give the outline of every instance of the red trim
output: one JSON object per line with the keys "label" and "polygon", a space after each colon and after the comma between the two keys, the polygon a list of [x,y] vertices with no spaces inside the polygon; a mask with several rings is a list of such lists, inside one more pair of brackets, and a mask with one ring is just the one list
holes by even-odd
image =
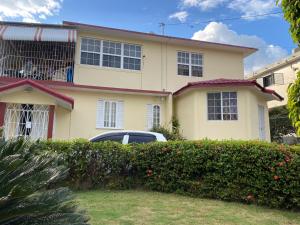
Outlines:
{"label": "red trim", "polygon": [[265,93],[273,95],[281,101],[285,99],[273,90],[267,89],[263,87],[254,80],[253,81],[249,80],[231,79],[214,79],[216,80],[211,80],[196,82],[191,82],[186,85],[175,92],[174,91],[174,96],[178,96],[179,95],[188,89],[194,88],[205,87],[219,87],[238,86],[254,86],[258,88],[261,91]]}
{"label": "red trim", "polygon": [[54,120],[54,115],[55,107],[54,105],[50,105],[49,108],[49,116],[48,125],[48,129],[47,138],[50,139],[51,139],[53,134]]}
{"label": "red trim", "polygon": [[1,128],[4,124],[5,111],[6,107],[6,103],[2,102],[0,102],[0,126]]}
{"label": "red trim", "polygon": [[190,39],[177,37],[161,35],[149,33],[140,32],[136,31],[127,30],[123,29],[113,28],[101,26],[87,24],[75,22],[67,21],[63,21],[63,25],[67,25],[70,26],[92,28],[100,30],[104,30],[115,31],[130,33],[134,34],[147,36],[150,37],[155,37],[167,39],[171,39],[185,41],[190,43],[201,44],[211,44],[221,46],[233,47],[237,48],[250,50],[255,51],[259,50],[257,48],[247,47],[235,45],[226,44],[210,42],[205,41],[201,41]]}
{"label": "red trim", "polygon": [[72,108],[74,107],[74,102],[73,98],[68,97],[53,90],[37,82],[27,79],[25,80],[23,80],[0,87],[0,93],[8,90],[23,86],[28,85],[33,87],[48,94],[52,96],[60,99],[70,104],[71,104]]}
{"label": "red trim", "polygon": [[[151,94],[164,95],[168,95],[172,93],[170,92],[163,91],[147,90],[137,89],[119,88],[107,87],[99,86],[87,85],[83,85],[75,84],[70,82],[52,81],[34,81],[34,83],[38,83],[38,84],[56,87],[75,88],[88,89],[93,90],[97,90],[102,91],[100,90],[107,91],[125,92],[138,93]],[[0,83],[2,80],[2,83],[7,84],[11,84],[9,83],[16,82],[25,81],[26,79],[9,78],[1,77],[0,78]],[[0,93],[1,91],[1,86],[0,88]]]}

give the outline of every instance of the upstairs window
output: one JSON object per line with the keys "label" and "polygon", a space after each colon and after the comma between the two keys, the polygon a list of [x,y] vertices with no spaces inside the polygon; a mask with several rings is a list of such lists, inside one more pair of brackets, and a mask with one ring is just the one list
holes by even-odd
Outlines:
{"label": "upstairs window", "polygon": [[274,74],[270,74],[272,75],[269,75],[263,78],[263,86],[266,87],[270,86],[275,84]]}
{"label": "upstairs window", "polygon": [[136,70],[140,70],[141,68],[141,46],[128,44],[124,44],[124,57],[123,68],[125,69]]}
{"label": "upstairs window", "polygon": [[119,43],[108,41],[103,41],[103,55],[102,66],[106,67],[121,68],[121,51],[122,53],[121,47],[121,43]]}
{"label": "upstairs window", "polygon": [[100,60],[101,46],[101,42],[97,40],[91,39],[83,38],[81,42],[81,64],[96,65],[100,66]]}
{"label": "upstairs window", "polygon": [[237,93],[235,92],[218,92],[214,93],[208,93],[207,95],[208,115],[208,120],[237,120],[238,118],[237,103]]}
{"label": "upstairs window", "polygon": [[283,85],[284,83],[284,78],[283,73],[274,73],[272,74],[262,78],[263,82],[263,86],[266,87],[274,85]]}
{"label": "upstairs window", "polygon": [[202,77],[203,75],[203,68],[202,55],[198,53],[182,52],[177,52],[177,59],[178,75],[187,76]]}
{"label": "upstairs window", "polygon": [[127,44],[118,42],[103,40],[99,40],[87,38],[81,38],[81,58],[80,60],[81,64],[93,65],[105,67],[126,69],[131,70],[141,70],[141,45]]}

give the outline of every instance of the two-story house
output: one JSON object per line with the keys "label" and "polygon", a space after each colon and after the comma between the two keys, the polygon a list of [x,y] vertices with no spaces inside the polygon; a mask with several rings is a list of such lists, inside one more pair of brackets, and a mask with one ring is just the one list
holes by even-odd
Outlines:
{"label": "two-story house", "polygon": [[291,55],[278,61],[266,66],[259,70],[255,71],[247,76],[249,80],[255,80],[264,87],[275,91],[283,97],[285,101],[278,102],[280,101],[272,101],[268,102],[268,107],[271,108],[287,105],[288,94],[287,93],[289,85],[295,81],[297,76],[296,75],[300,68],[300,49],[295,49]]}
{"label": "two-story house", "polygon": [[169,126],[173,115],[178,118],[183,136],[192,140],[205,138],[218,139],[257,139],[270,140],[267,104],[269,100],[283,100],[279,94],[263,87],[254,81],[244,80],[243,71],[243,59],[257,50],[252,48],[193,40],[90,25],[71,22],[65,22],[61,25],[34,24],[2,22],[0,28],[0,126],[3,126],[4,135],[6,139],[18,136],[24,136],[34,140],[50,138],[59,139],[90,138],[102,132],[121,129],[140,130],[148,130],[155,126]]}

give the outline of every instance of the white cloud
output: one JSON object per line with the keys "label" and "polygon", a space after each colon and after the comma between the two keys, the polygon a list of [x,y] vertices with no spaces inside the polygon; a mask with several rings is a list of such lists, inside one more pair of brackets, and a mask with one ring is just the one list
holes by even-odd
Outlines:
{"label": "white cloud", "polygon": [[258,48],[258,51],[252,55],[246,58],[245,63],[245,73],[247,74],[264,66],[282,58],[287,56],[287,51],[279,46],[274,45],[266,43],[263,39],[253,35],[247,35],[239,34],[232,30],[230,30],[226,24],[214,22],[210,22],[204,29],[194,33],[192,39],[222,43],[236,45]]}
{"label": "white cloud", "polygon": [[229,2],[228,7],[229,8],[242,13],[245,18],[246,19],[251,20],[259,18],[264,18],[262,17],[252,17],[250,16],[257,15],[267,14],[271,12],[272,12],[277,8],[275,0],[233,0]]}
{"label": "white cloud", "polygon": [[206,11],[220,6],[221,5],[224,7],[241,13],[244,18],[244,19],[249,20],[261,19],[268,16],[267,15],[257,17],[253,17],[253,15],[258,15],[267,14],[275,11],[273,10],[278,8],[276,5],[276,0],[181,0],[179,5],[183,8],[195,7],[199,8],[203,11]]}
{"label": "white cloud", "polygon": [[169,19],[177,19],[181,22],[185,22],[189,14],[185,11],[182,11],[174,13],[169,16]]}
{"label": "white cloud", "polygon": [[62,0],[0,0],[0,18],[3,19],[20,19],[24,22],[38,22],[38,19],[44,19],[47,17],[52,16],[59,11],[59,10],[61,6]]}
{"label": "white cloud", "polygon": [[204,11],[207,10],[214,8],[227,1],[228,0],[181,0],[181,5],[184,7],[198,7],[202,10]]}

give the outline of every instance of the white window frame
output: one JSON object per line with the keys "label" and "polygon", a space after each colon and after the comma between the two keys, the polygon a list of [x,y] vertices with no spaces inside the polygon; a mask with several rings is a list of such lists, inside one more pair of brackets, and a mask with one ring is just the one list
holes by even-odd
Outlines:
{"label": "white window frame", "polygon": [[[80,44],[80,57],[79,61],[81,65],[97,66],[102,66],[102,41],[101,41],[97,39],[85,37],[83,37],[82,39],[81,37]],[[83,52],[88,53],[99,54],[99,65],[83,64],[81,62],[81,53]],[[96,52],[87,50],[82,50],[82,43],[83,39],[92,40],[96,41],[94,40],[100,41],[100,52]]]}
{"label": "white window frame", "polygon": [[[177,75],[180,76],[184,76],[186,75],[182,75],[178,73],[178,66],[179,64],[184,65],[188,65],[189,67],[189,75],[185,77],[199,77],[197,76],[193,76],[192,73],[192,66],[197,66],[202,68],[202,76],[198,76],[201,77],[203,77],[203,55],[202,53],[183,51],[178,50],[177,53]],[[178,57],[178,53],[188,53],[189,55],[189,62],[188,64],[184,63],[179,63]],[[192,54],[196,54],[201,56],[202,60],[202,64],[201,65],[193,64],[192,63]]]}
{"label": "white window frame", "polygon": [[[121,60],[122,68],[125,70],[131,70],[133,69],[124,68],[124,58],[128,58],[139,59],[140,61],[140,70],[132,70],[135,71],[141,71],[142,65],[142,47],[141,45],[126,43],[122,43],[122,52],[121,50],[122,56],[122,62]],[[139,46],[141,49],[141,55],[140,57],[126,56],[124,53],[124,45],[130,45]]]}
{"label": "white window frame", "polygon": [[[159,127],[161,123],[161,106],[157,104],[154,104],[152,107],[152,115],[153,113],[152,118],[152,127],[154,127],[154,123],[156,119],[158,119],[158,123],[157,127]],[[158,118],[156,118],[157,115],[155,115],[155,107],[158,107],[158,114]]]}
{"label": "white window frame", "polygon": [[[208,92],[206,96],[207,100],[206,99],[207,103],[207,120],[210,121],[237,121],[239,120],[238,105],[238,92],[236,91],[223,91],[221,92]],[[223,113],[224,115],[223,110],[224,106],[223,105],[223,93],[232,93],[235,92],[236,94],[236,99],[237,103],[236,107],[237,111],[236,113],[228,113],[231,114],[235,114],[237,115],[237,119],[233,120],[232,119],[226,120],[223,119]],[[209,107],[208,102],[208,94],[217,94],[215,93],[220,93],[220,97],[221,105],[220,103],[221,111],[221,119],[219,120],[213,119],[209,119],[209,115],[208,108]],[[229,107],[230,109],[230,106]]]}
{"label": "white window frame", "polygon": [[[101,57],[102,55],[101,65],[102,67],[111,68],[122,69],[123,67],[123,43],[115,41],[105,40],[101,40]],[[103,57],[104,55],[115,56],[120,57],[120,67],[115,67],[103,66]],[[102,42],[107,42],[117,44],[121,44],[121,51],[120,55],[116,54],[108,53],[104,53],[103,51],[104,47],[104,43]]]}
{"label": "white window frame", "polygon": [[[79,59],[80,65],[92,66],[104,68],[116,69],[120,69],[130,71],[138,72],[142,71],[142,67],[143,63],[142,62],[143,54],[143,50],[142,45],[138,44],[121,42],[117,41],[109,40],[103,40],[94,38],[86,37],[81,37],[80,42],[80,52]],[[90,39],[100,41],[100,53],[97,52],[85,51],[86,50],[82,51],[81,49],[82,39]],[[89,53],[100,54],[100,65],[96,65],[84,64],[81,63],[81,52],[85,52]],[[114,54],[108,53],[104,53],[103,50],[103,42],[106,41],[116,43],[120,43],[121,45],[121,55]],[[121,66],[120,68],[116,67],[111,67],[103,66],[103,55],[108,55],[121,57]],[[124,53],[124,46],[125,44],[130,45],[140,46],[141,50],[141,54],[140,59],[139,57],[125,56]],[[124,68],[124,58],[132,58],[141,60],[140,61],[140,70],[137,70]]]}
{"label": "white window frame", "polygon": [[149,130],[153,129],[154,125],[154,107],[157,106],[159,107],[159,125],[157,126],[160,126],[162,121],[162,109],[161,105],[157,104],[147,104],[147,129]]}
{"label": "white window frame", "polygon": [[[120,130],[123,129],[124,123],[124,102],[121,100],[117,100],[103,99],[99,98],[97,102],[96,115],[96,129],[116,129]],[[112,103],[115,103],[116,105],[115,118],[115,126],[111,126],[112,116],[112,106],[111,108]],[[105,126],[105,115],[106,103],[109,103],[110,107],[109,110],[108,121],[108,125],[110,126]]]}
{"label": "white window frame", "polygon": [[[104,113],[103,116],[103,127],[106,128],[113,128],[113,129],[117,128],[117,103],[118,105],[117,101],[107,100],[103,100]],[[110,104],[109,105],[108,122],[109,126],[105,126],[106,121],[105,119],[106,107],[106,103]],[[112,121],[113,112],[112,108],[113,109],[112,105],[115,104],[115,110],[114,115],[115,119],[114,120],[115,126],[111,126],[113,119]]]}

